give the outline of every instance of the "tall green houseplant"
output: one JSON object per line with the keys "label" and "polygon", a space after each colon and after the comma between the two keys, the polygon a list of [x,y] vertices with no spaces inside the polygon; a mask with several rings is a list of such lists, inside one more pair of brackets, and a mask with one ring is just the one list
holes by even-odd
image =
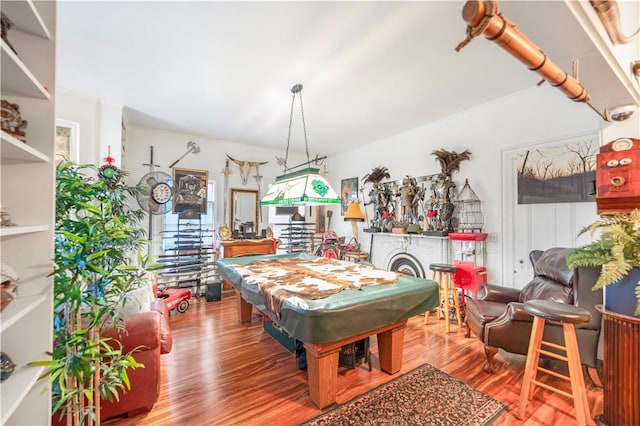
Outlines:
{"label": "tall green houseplant", "polygon": [[[119,180],[121,171],[112,169],[107,178],[98,167],[90,165],[79,166],[65,160],[56,167],[56,215],[54,289],[54,347],[50,360],[37,363],[46,367],[42,377],[48,377],[53,395],[53,412],[67,416],[67,424],[100,424],[100,399],[117,400],[121,392],[129,388],[127,369],[141,367],[129,353],[122,353],[120,342],[100,337],[103,328],[123,325],[116,314],[116,307],[125,304],[127,292],[146,274],[146,259],[139,254],[148,241],[138,224],[144,212],[129,208],[129,201],[140,189],[128,186]],[[130,257],[136,259],[136,265],[132,264]]]}
{"label": "tall green houseplant", "polygon": [[[599,231],[600,235],[598,239],[587,245],[572,250],[566,255],[569,266],[601,266],[601,273],[593,288],[598,289],[619,282],[629,276],[634,268],[640,268],[640,210],[636,209],[627,215],[622,213],[602,215],[600,219],[581,230],[580,234],[590,232],[593,236]],[[635,293],[637,301],[634,315],[640,315],[640,282],[635,282]]]}

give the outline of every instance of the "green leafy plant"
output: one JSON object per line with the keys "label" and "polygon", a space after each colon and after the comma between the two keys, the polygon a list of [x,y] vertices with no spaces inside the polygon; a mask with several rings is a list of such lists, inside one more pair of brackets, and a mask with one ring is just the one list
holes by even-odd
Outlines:
{"label": "green leafy plant", "polygon": [[[594,290],[618,282],[630,273],[633,268],[640,267],[640,210],[636,209],[628,214],[612,214],[602,215],[600,219],[581,230],[580,235],[589,232],[593,235],[600,230],[600,235],[598,239],[589,244],[569,251],[567,255],[567,261],[570,266],[601,266],[601,272],[594,286]],[[640,281],[636,286],[635,293],[638,300],[635,310],[635,315],[640,315]]]}
{"label": "green leafy plant", "polygon": [[99,424],[100,399],[118,400],[120,393],[129,389],[130,385],[127,369],[145,367],[133,359],[132,352],[122,353],[120,341],[101,337],[101,331],[108,327],[123,327],[123,320],[116,315],[116,308],[126,303],[127,293],[153,268],[148,259],[140,254],[147,243],[144,233],[138,225],[143,215],[143,211],[130,209],[129,201],[140,188],[127,186],[118,179],[104,179],[99,177],[99,169],[92,165],[79,165],[63,160],[56,168],[56,201],[54,289],[54,346],[50,360],[31,363],[45,367],[42,378],[48,377],[53,396],[53,413],[59,412],[74,424]]}

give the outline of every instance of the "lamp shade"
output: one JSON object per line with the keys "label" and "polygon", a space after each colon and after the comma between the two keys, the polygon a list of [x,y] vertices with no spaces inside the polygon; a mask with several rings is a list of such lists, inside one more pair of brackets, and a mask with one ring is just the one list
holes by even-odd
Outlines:
{"label": "lamp shade", "polygon": [[347,221],[364,221],[365,219],[364,213],[361,210],[359,201],[353,201],[349,203],[349,204],[347,209],[345,213],[344,220]]}
{"label": "lamp shade", "polygon": [[341,201],[336,192],[329,184],[326,179],[318,174],[319,169],[313,168],[307,168],[295,172],[278,176],[262,198],[260,205],[289,206],[307,206],[327,204],[339,204]]}

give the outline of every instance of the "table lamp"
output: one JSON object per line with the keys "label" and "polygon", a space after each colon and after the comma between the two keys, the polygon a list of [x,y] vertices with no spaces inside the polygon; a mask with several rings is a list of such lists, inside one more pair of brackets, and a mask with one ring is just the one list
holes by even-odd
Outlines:
{"label": "table lamp", "polygon": [[358,200],[355,200],[350,202],[344,216],[344,221],[351,221],[353,230],[353,236],[357,247],[357,251],[359,251],[358,228],[356,222],[363,222],[365,219],[364,213],[363,213]]}

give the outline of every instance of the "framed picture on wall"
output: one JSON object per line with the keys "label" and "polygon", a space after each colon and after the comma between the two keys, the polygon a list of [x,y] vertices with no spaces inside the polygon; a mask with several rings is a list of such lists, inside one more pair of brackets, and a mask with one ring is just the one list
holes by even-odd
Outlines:
{"label": "framed picture on wall", "polygon": [[341,215],[344,215],[348,207],[350,201],[358,198],[358,177],[343,179],[341,182]]}
{"label": "framed picture on wall", "polygon": [[56,119],[55,138],[55,160],[56,164],[65,159],[79,164],[79,123],[61,119]]}
{"label": "framed picture on wall", "polygon": [[186,169],[173,167],[173,180],[174,184],[173,193],[173,213],[185,214],[189,217],[194,217],[199,214],[207,214],[207,195],[208,171],[204,170]]}
{"label": "framed picture on wall", "polygon": [[566,202],[591,202],[595,200],[596,158],[599,151],[599,142],[596,134],[560,144],[524,150],[517,154],[517,204],[561,203]]}

